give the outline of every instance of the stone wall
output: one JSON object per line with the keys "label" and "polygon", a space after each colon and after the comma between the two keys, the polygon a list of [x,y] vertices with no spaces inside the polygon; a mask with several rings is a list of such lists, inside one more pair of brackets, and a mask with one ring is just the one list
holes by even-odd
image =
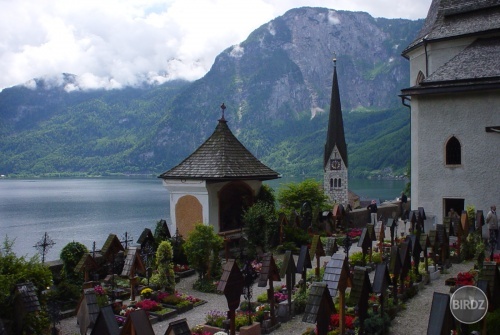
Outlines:
{"label": "stone wall", "polygon": [[[349,217],[352,222],[352,226],[350,228],[365,228],[367,223],[370,223],[370,214],[366,208],[352,210]],[[386,202],[378,206],[378,217],[382,217],[385,224],[388,218],[393,218],[393,213],[396,213],[396,217],[399,218],[401,215],[399,206],[399,202],[395,201],[391,202]],[[408,208],[412,208],[409,200],[405,207]]]}

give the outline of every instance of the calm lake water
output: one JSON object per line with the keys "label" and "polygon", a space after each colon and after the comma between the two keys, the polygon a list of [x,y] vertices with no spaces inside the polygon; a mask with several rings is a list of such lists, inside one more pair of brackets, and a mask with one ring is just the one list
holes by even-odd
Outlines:
{"label": "calm lake water", "polygon": [[[97,178],[95,179],[36,179],[32,180],[0,179],[0,235],[2,239],[2,247],[5,236],[14,241],[13,249],[17,255],[33,256],[37,251],[33,246],[43,238],[45,231],[55,244],[46,255],[46,260],[54,260],[59,258],[60,250],[69,242],[76,241],[85,245],[91,250],[94,241],[97,249],[101,248],[109,234],[116,234],[121,240],[127,231],[135,243],[146,227],[154,231],[157,220],[166,219],[169,223],[169,195],[159,178],[119,178],[113,179]],[[369,180],[349,181],[349,187],[362,198],[395,199],[404,187],[405,181]],[[276,189],[290,181],[284,179],[268,183]]]}

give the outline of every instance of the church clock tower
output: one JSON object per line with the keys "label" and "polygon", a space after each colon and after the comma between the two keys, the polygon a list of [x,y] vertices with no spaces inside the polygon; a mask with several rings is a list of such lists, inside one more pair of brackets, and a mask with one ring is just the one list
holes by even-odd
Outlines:
{"label": "church clock tower", "polygon": [[342,114],[337,76],[336,67],[336,58],[333,58],[334,66],[332,89],[328,128],[325,146],[324,157],[324,180],[323,185],[325,194],[329,197],[332,202],[338,203],[347,206],[348,202],[348,165],[347,146],[345,140]]}

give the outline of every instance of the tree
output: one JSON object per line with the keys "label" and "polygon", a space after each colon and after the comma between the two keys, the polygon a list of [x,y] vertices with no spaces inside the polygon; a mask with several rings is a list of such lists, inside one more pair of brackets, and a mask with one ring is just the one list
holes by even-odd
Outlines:
{"label": "tree", "polygon": [[[38,297],[40,297],[42,291],[52,284],[52,274],[49,268],[41,263],[39,256],[37,255],[28,260],[23,257],[17,257],[12,250],[14,242],[6,237],[3,243],[3,249],[0,250],[0,319],[8,319],[12,320],[14,311],[12,307],[13,299],[12,293],[16,284],[27,282],[31,282],[36,287]],[[39,315],[35,315],[25,323],[31,322],[30,328],[39,324],[45,324],[47,321],[44,314],[42,313]]]}
{"label": "tree", "polygon": [[271,238],[277,233],[278,225],[276,214],[274,206],[262,201],[258,201],[244,212],[243,216],[244,228],[248,242],[248,256],[254,258],[257,254],[257,250],[260,246],[263,252],[268,251],[271,245]]}
{"label": "tree", "polygon": [[162,241],[158,247],[156,254],[157,273],[153,274],[151,281],[152,283],[157,285],[164,289],[166,292],[173,293],[175,292],[175,277],[173,261],[173,254],[172,247],[169,241]]}
{"label": "tree", "polygon": [[313,179],[308,179],[298,183],[290,183],[286,184],[281,188],[279,189],[277,199],[281,208],[287,216],[290,216],[294,211],[299,213],[304,203],[309,202],[312,206],[314,214],[322,210],[330,207],[328,198],[324,193],[319,182]]}
{"label": "tree", "polygon": [[205,278],[210,279],[210,271],[214,264],[218,260],[218,256],[223,244],[223,239],[215,233],[212,226],[197,224],[194,229],[189,235],[185,244],[185,250],[190,266],[198,272],[200,282],[205,280]]}
{"label": "tree", "polygon": [[78,263],[85,254],[88,253],[88,249],[82,243],[73,241],[64,246],[60,254],[60,258],[63,263],[62,275],[63,279],[73,284],[81,285],[83,282],[83,273],[75,273],[75,268]]}

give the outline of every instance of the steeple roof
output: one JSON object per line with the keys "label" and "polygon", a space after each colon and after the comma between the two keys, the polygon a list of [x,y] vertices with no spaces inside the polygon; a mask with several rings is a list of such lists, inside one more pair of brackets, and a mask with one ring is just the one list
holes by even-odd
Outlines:
{"label": "steeple roof", "polygon": [[233,134],[229,128],[226,121],[222,115],[214,132],[204,143],[182,162],[178,165],[160,175],[159,178],[166,179],[194,179],[215,180],[219,181],[228,180],[270,180],[279,178],[279,174],[259,161],[254,155],[247,150],[244,146]]}
{"label": "steeple roof", "polygon": [[[347,146],[345,140],[343,120],[341,106],[338,81],[337,78],[336,64],[334,68],[330,109],[328,128],[324,156],[324,166],[326,166],[335,146],[337,146],[342,159],[347,169],[348,165]],[[336,62],[334,59],[334,65]]]}

